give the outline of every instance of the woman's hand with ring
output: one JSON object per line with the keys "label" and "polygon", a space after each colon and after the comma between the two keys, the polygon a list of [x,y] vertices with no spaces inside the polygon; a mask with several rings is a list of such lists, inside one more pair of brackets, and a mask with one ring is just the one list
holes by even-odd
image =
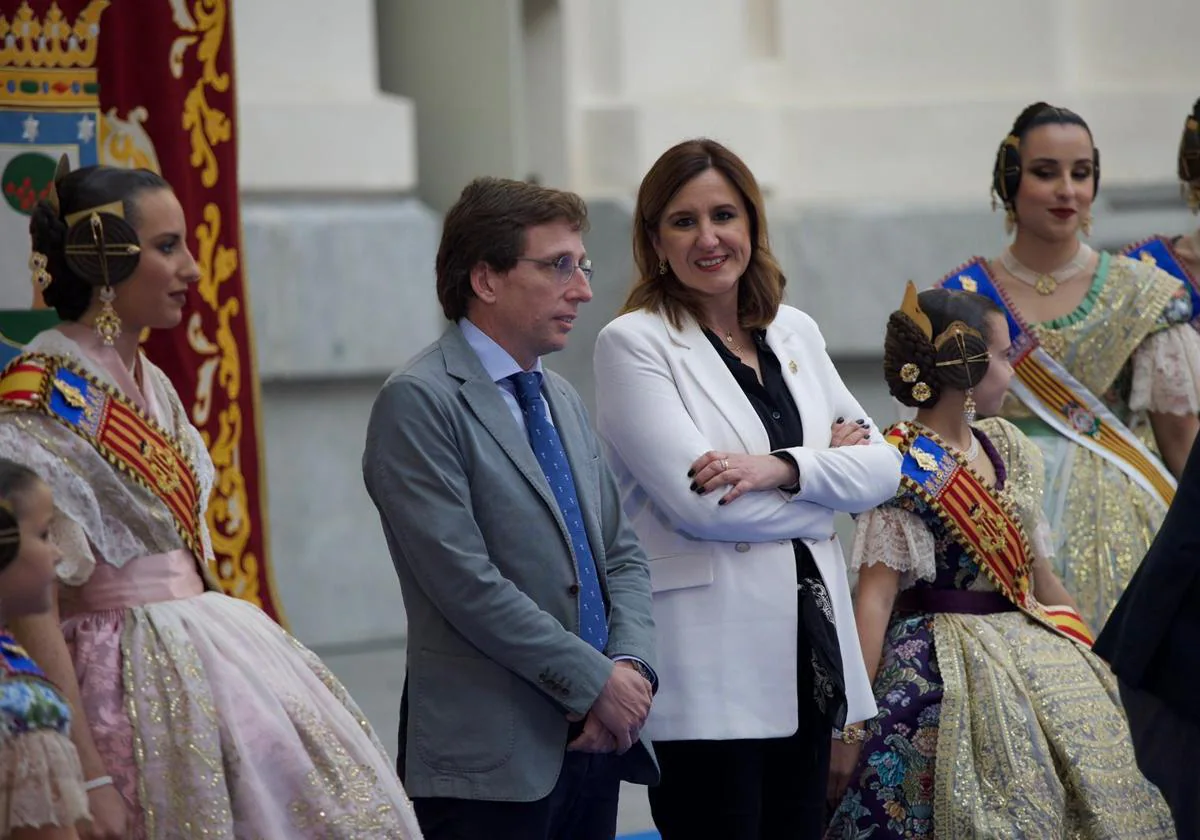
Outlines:
{"label": "woman's hand with ring", "polygon": [[719,505],[726,505],[747,492],[769,490],[794,485],[798,479],[797,468],[790,461],[770,455],[752,455],[741,453],[726,453],[710,451],[703,455],[692,464],[687,476],[691,481],[691,490],[703,495],[727,486],[733,488],[719,500]]}

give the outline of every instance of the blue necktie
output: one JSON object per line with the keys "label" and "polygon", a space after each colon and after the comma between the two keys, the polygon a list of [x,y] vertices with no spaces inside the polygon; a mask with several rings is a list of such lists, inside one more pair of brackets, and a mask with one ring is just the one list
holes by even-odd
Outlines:
{"label": "blue necktie", "polygon": [[550,486],[567,527],[578,568],[580,583],[578,601],[580,620],[580,637],[603,653],[608,641],[608,630],[604,604],[593,555],[584,525],[574,480],[561,439],[549,418],[547,406],[541,394],[541,374],[537,372],[522,372],[507,377],[514,383],[517,400],[523,415],[530,444]]}

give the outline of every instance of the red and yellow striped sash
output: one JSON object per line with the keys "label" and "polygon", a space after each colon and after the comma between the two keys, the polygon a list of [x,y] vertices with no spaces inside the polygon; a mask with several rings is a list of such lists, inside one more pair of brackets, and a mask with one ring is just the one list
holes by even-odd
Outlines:
{"label": "red and yellow striped sash", "polygon": [[91,444],[110,464],[161,500],[171,512],[177,532],[187,547],[199,555],[203,553],[201,502],[195,470],[172,437],[117,390],[103,383],[69,360],[42,354],[25,354],[14,359],[0,375],[0,405],[19,410],[35,412],[52,418]]}
{"label": "red and yellow striped sash", "polygon": [[1078,613],[1066,606],[1047,607],[1039,603],[1030,591],[1033,556],[1026,533],[1010,500],[988,488],[964,462],[933,435],[907,423],[897,423],[884,436],[904,454],[901,487],[921,500],[932,510],[954,538],[966,549],[998,591],[1023,612],[1035,620],[1089,647],[1094,642],[1090,632]]}

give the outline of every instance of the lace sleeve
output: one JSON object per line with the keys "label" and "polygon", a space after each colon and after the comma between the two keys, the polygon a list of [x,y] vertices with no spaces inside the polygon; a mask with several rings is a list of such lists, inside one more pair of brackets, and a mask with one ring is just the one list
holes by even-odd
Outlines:
{"label": "lace sleeve", "polygon": [[1132,379],[1129,406],[1134,411],[1145,410],[1158,413],[1187,415],[1200,412],[1200,334],[1189,325],[1177,324],[1166,329],[1149,335],[1134,352],[1132,359]]}
{"label": "lace sleeve", "polygon": [[1044,513],[1039,509],[1032,519],[1026,526],[1032,551],[1036,559],[1044,561],[1052,560],[1054,552],[1050,524]]}
{"label": "lace sleeve", "polygon": [[857,572],[862,566],[871,566],[879,562],[901,573],[900,586],[902,590],[911,586],[918,580],[933,581],[936,575],[936,554],[934,537],[918,516],[911,512],[889,505],[877,508],[858,517],[849,564],[851,571]]}
{"label": "lace sleeve", "polygon": [[0,740],[0,789],[6,806],[0,810],[0,836],[7,837],[16,829],[43,826],[71,826],[89,816],[87,795],[84,790],[82,772],[76,749],[67,736],[52,730],[35,730],[13,735]]}

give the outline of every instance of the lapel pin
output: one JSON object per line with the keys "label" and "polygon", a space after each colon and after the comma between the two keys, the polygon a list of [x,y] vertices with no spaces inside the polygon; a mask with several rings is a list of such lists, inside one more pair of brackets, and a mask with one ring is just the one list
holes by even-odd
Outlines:
{"label": "lapel pin", "polygon": [[788,366],[789,370],[792,374],[796,374],[798,371],[798,366],[794,360],[790,360]]}

